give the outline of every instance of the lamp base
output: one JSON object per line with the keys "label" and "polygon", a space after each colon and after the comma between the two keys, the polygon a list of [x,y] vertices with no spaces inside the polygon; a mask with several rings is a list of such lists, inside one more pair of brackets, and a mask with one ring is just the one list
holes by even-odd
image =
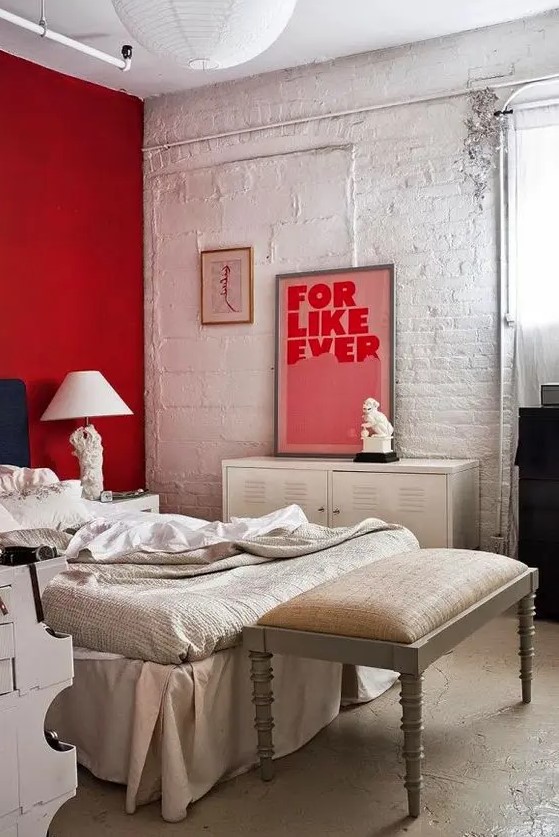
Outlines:
{"label": "lamp base", "polygon": [[70,443],[74,449],[73,454],[78,458],[80,469],[80,478],[82,485],[82,494],[85,499],[98,500],[103,490],[103,449],[100,435],[93,425],[88,424],[77,429],[70,435]]}

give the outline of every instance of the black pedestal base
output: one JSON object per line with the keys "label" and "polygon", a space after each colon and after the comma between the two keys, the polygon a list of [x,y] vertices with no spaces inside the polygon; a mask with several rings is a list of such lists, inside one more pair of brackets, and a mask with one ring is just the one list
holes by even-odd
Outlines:
{"label": "black pedestal base", "polygon": [[390,463],[399,461],[399,458],[395,452],[393,451],[386,453],[360,452],[355,455],[353,462],[359,462],[384,463]]}

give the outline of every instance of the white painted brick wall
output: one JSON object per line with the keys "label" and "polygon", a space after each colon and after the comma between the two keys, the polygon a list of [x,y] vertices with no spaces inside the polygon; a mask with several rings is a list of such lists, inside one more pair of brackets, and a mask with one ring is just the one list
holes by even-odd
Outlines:
{"label": "white painted brick wall", "polygon": [[[201,516],[220,517],[220,459],[272,451],[275,277],[277,273],[394,261],[397,273],[397,343],[396,426],[401,453],[480,458],[482,465],[482,524],[484,545],[494,532],[497,464],[498,399],[498,333],[496,193],[494,182],[480,212],[463,169],[463,145],[468,102],[463,96],[192,144],[146,155],[146,385],[148,485],[162,494],[164,507]],[[558,70],[559,14],[551,14],[476,32],[148,100],[146,108],[146,145],[151,145],[464,87],[471,81],[530,77]],[[201,327],[199,315],[199,249],[251,244],[255,250],[255,324],[249,325]]]}

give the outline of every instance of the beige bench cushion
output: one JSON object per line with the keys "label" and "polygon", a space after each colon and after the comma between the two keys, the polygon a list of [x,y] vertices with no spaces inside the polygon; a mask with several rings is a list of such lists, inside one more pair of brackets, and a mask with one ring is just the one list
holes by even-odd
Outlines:
{"label": "beige bench cushion", "polygon": [[257,624],[298,630],[411,644],[466,610],[527,570],[528,566],[509,558],[490,553],[451,549],[422,549],[384,558],[350,572],[334,581],[322,584],[278,606],[264,615]]}

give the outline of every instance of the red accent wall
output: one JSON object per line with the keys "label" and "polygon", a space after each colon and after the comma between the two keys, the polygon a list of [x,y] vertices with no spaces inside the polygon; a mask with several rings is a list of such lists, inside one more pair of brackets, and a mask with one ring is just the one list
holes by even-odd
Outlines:
{"label": "red accent wall", "polygon": [[77,460],[72,456],[67,437],[79,421],[39,423],[40,416],[68,370],[99,369],[133,410],[134,416],[95,419],[105,447],[105,487],[121,490],[144,486],[143,389],[143,277],[142,160],[143,104],[136,98],[57,73],[4,53],[0,55],[0,377],[21,377],[28,386],[32,464],[53,467],[62,478],[78,476]]}

